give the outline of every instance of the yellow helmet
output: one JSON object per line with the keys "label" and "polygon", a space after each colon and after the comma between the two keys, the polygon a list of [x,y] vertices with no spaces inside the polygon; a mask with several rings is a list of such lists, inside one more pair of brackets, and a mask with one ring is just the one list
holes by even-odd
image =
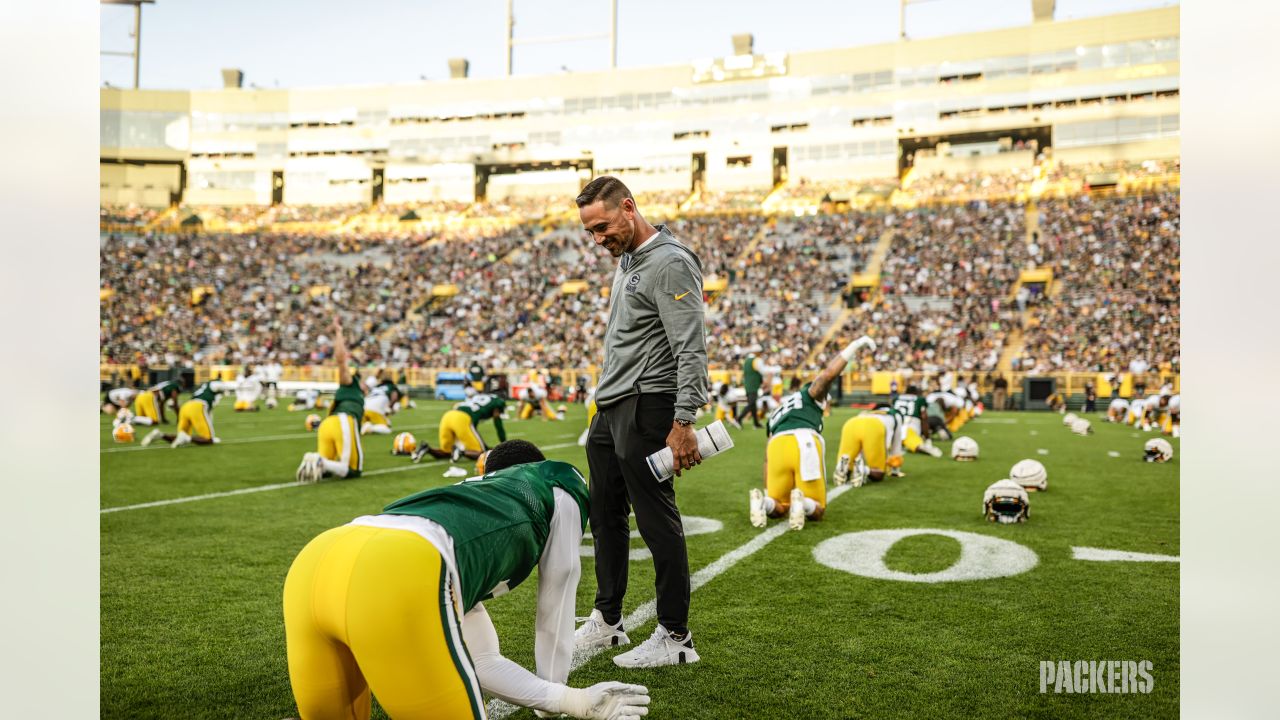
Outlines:
{"label": "yellow helmet", "polygon": [[415,437],[409,432],[402,432],[393,439],[393,445],[392,454],[397,455],[412,455],[417,448],[417,442]]}
{"label": "yellow helmet", "polygon": [[134,430],[131,424],[125,422],[118,425],[114,428],[112,433],[114,441],[120,443],[130,443],[134,441]]}
{"label": "yellow helmet", "polygon": [[321,422],[320,416],[313,414],[309,414],[305,420],[305,426],[308,431],[313,431],[318,427]]}

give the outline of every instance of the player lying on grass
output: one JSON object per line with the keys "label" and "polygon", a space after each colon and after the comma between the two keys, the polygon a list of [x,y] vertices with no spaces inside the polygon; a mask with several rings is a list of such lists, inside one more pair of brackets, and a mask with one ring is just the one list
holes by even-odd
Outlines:
{"label": "player lying on grass", "polygon": [[217,403],[218,393],[208,381],[196,388],[191,399],[183,403],[178,413],[178,432],[174,434],[165,434],[159,429],[154,429],[142,440],[141,445],[146,447],[159,438],[169,443],[173,449],[186,444],[207,445],[221,442],[214,433],[212,409]]}
{"label": "player lying on grass", "polygon": [[[372,694],[391,718],[438,718],[445,720],[485,717],[483,693],[542,712],[605,720],[635,719],[648,713],[646,687],[607,681],[581,689],[566,686],[573,653],[576,594],[580,573],[579,547],[586,521],[588,491],[582,474],[570,464],[547,460],[535,445],[521,439],[498,444],[486,457],[488,472],[455,485],[427,490],[386,505],[381,514],[363,516],[314,538],[295,558],[284,584],[284,616],[290,681],[302,720],[369,718]],[[506,593],[528,578],[535,568],[538,572],[534,654],[536,675],[501,655],[497,633],[482,602]]]}
{"label": "player lying on grass", "polygon": [[363,465],[363,450],[360,439],[360,427],[364,414],[364,390],[357,375],[353,373],[348,365],[348,354],[341,325],[335,310],[332,322],[334,360],[337,365],[339,382],[329,414],[321,423],[317,430],[318,452],[305,454],[296,474],[299,483],[315,483],[327,476],[350,479],[359,478]]}
{"label": "player lying on grass", "polygon": [[432,448],[425,441],[412,457],[413,463],[418,463],[427,455],[440,459],[448,458],[455,462],[464,457],[475,461],[485,451],[486,445],[477,428],[480,422],[492,419],[500,443],[507,440],[502,418],[507,402],[502,396],[481,393],[474,395],[445,412],[441,418],[439,432],[439,448]]}
{"label": "player lying on grass", "polygon": [[766,430],[769,437],[764,466],[764,491],[754,487],[749,494],[749,518],[754,527],[764,528],[768,517],[787,516],[790,527],[794,530],[802,529],[806,519],[820,520],[824,516],[826,499],[824,457],[825,447],[821,433],[828,390],[860,349],[874,349],[875,343],[871,338],[864,336],[852,342],[826,365],[813,381],[783,398],[768,420]]}

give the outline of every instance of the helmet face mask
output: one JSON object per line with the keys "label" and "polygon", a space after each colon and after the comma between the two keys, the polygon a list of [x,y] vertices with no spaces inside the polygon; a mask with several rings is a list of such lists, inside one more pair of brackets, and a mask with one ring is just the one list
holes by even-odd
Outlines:
{"label": "helmet face mask", "polygon": [[1162,438],[1154,438],[1144,443],[1144,461],[1161,463],[1170,461],[1173,456],[1173,449],[1171,444],[1166,440]]}
{"label": "helmet face mask", "polygon": [[1025,489],[1017,483],[1008,479],[1004,479],[990,485],[984,493],[983,508],[984,515],[988,521],[1004,524],[1010,524],[1024,522],[1029,518],[1029,498]]}

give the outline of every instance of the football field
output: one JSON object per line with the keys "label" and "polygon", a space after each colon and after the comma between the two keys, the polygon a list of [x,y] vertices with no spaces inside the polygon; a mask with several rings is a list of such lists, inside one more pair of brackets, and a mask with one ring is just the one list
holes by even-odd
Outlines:
{"label": "football field", "polygon": [[[1178,717],[1179,705],[1179,444],[1171,464],[1142,463],[1143,441],[1155,436],[1090,415],[1096,434],[1072,435],[1056,413],[987,413],[959,431],[979,441],[981,457],[972,464],[942,458],[908,454],[905,476],[854,489],[830,485],[827,517],[793,533],[778,519],[760,531],[747,520],[747,490],[762,484],[764,430],[731,431],[737,447],[675,480],[686,527],[693,584],[690,624],[701,663],[657,669],[624,671],[610,662],[617,649],[582,658],[568,681],[577,688],[609,679],[646,684],[652,695],[650,717],[683,719],[1004,717],[1010,718]],[[110,418],[101,418],[101,713],[106,718],[283,718],[296,716],[287,674],[281,600],[284,579],[294,555],[315,535],[422,489],[457,482],[441,476],[448,462],[415,464],[389,454],[393,435],[364,437],[365,476],[299,487],[292,480],[301,455],[316,448],[315,434],[304,431],[302,412],[235,413],[226,402],[213,411],[220,446],[171,448],[112,443]],[[1048,492],[1031,494],[1030,521],[1017,525],[989,524],[981,514],[982,491],[1024,457],[1040,460],[1048,470]],[[536,577],[505,596],[486,602],[508,657],[532,669]],[[565,422],[507,422],[508,434],[537,442],[549,458],[572,462],[586,473],[585,454],[575,441],[586,423],[583,406],[571,405]],[[636,535],[625,612],[633,645],[653,632],[653,567]],[[395,432],[407,430],[433,444],[445,402],[421,402],[392,418]],[[1120,692],[1120,673],[1089,683],[1089,662],[1150,663],[1148,692]],[[856,412],[843,407],[825,421],[827,475],[835,464],[841,424]],[[588,615],[595,589],[592,559],[584,556],[576,614]],[[1055,670],[1085,664],[1085,677],[1041,683],[1046,660]],[[531,719],[534,713],[491,703],[492,716]],[[1100,550],[1144,554],[1110,561]],[[490,422],[479,427],[488,443],[497,441]]]}

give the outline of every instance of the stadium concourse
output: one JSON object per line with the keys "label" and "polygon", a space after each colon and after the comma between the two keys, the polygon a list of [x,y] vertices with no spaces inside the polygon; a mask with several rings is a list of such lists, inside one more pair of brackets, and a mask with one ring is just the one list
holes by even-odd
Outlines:
{"label": "stadium concourse", "polygon": [[[1020,371],[1125,373],[1136,363],[1162,375],[1178,374],[1179,205],[1175,166],[1158,165],[1164,184],[1143,187],[1154,163],[1105,165],[1136,183],[1124,192],[1093,193],[1079,181],[1085,171],[1046,162],[1034,173],[1016,171],[960,180],[962,201],[938,202],[939,179],[927,177],[893,190],[892,199],[856,209],[827,205],[816,216],[769,212],[765,193],[657,194],[649,218],[668,223],[676,236],[700,252],[707,291],[708,352],[714,369],[736,370],[751,346],[782,367],[813,371],[848,326],[883,340],[860,370],[921,373]],[[613,268],[582,235],[570,199],[560,197],[422,207],[419,222],[385,222],[407,208],[184,208],[219,221],[222,232],[168,226],[141,208],[102,208],[103,219],[135,218],[142,225],[130,232],[113,223],[101,246],[101,351],[104,364],[184,365],[321,364],[328,354],[323,322],[328,306],[339,308],[349,329],[353,356],[359,364],[415,368],[462,368],[478,358],[488,367],[586,369],[599,359]],[[1023,273],[1048,272],[1052,284],[1023,287]],[[850,299],[854,278],[872,276],[874,285]],[[805,182],[806,197],[832,195],[821,183]]]}

